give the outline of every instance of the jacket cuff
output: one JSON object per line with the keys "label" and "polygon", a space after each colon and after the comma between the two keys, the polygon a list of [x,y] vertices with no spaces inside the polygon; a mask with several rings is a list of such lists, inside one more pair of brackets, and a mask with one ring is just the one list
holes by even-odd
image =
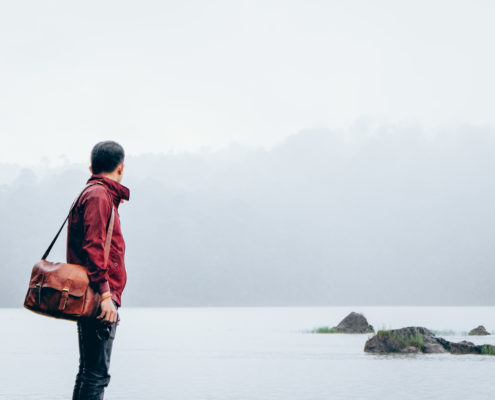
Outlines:
{"label": "jacket cuff", "polygon": [[102,294],[106,292],[109,292],[110,290],[109,284],[107,280],[103,280],[105,281],[100,282],[98,287],[99,289],[99,293]]}

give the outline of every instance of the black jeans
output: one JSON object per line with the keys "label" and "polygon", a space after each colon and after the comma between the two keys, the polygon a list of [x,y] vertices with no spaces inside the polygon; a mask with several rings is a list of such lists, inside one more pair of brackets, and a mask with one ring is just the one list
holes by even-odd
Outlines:
{"label": "black jeans", "polygon": [[[79,369],[76,378],[72,400],[102,400],[104,397],[104,389],[108,386],[110,379],[109,369],[112,347],[116,332],[117,323],[112,323],[108,338],[106,338],[97,332],[101,327],[101,322],[95,319],[77,321],[78,336],[79,344]],[[116,302],[112,300],[117,308],[119,307]]]}

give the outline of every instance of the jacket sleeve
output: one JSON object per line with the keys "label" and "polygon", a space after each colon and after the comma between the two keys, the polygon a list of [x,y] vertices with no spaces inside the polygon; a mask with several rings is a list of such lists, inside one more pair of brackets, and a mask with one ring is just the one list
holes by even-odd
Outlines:
{"label": "jacket sleeve", "polygon": [[90,281],[94,283],[101,294],[110,291],[108,280],[107,265],[104,265],[104,247],[106,238],[107,224],[110,218],[112,209],[111,201],[107,193],[102,193],[102,189],[96,189],[90,192],[83,203],[83,217],[84,237],[82,243],[82,250],[86,253],[87,259],[88,274]]}

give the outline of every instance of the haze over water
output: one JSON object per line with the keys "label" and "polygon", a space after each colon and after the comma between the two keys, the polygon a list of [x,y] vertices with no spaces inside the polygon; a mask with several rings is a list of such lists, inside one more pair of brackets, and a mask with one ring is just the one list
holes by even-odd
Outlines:
{"label": "haze over water", "polygon": [[[325,325],[335,325],[352,310],[362,312],[376,329],[420,325],[433,329],[448,329],[456,332],[455,336],[443,336],[452,341],[468,340],[480,343],[495,344],[495,336],[479,337],[465,337],[463,333],[482,323],[491,331],[495,328],[495,307],[353,307],[245,308],[129,308],[120,310],[122,321],[117,331],[111,369],[112,380],[104,398],[109,400],[162,399],[191,400],[246,400],[409,399],[413,400],[432,399],[492,399],[495,357],[486,356],[439,354],[387,356],[363,353],[364,343],[370,335],[320,335],[308,333],[312,328]],[[4,323],[0,335],[0,368],[1,372],[0,400],[56,400],[69,399],[77,366],[75,323],[44,318],[21,309],[0,309],[0,318]]]}

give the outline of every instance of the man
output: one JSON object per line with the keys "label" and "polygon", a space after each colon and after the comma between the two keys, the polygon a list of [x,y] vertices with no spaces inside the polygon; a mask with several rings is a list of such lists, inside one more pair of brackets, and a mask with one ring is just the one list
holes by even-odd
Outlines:
{"label": "man", "polygon": [[[91,176],[87,182],[90,186],[86,188],[75,204],[69,216],[67,247],[67,262],[87,266],[89,279],[93,288],[101,294],[101,313],[93,320],[81,320],[77,322],[79,346],[79,367],[73,393],[73,400],[103,399],[105,387],[109,384],[110,378],[109,369],[112,346],[118,322],[117,308],[121,306],[121,296],[126,283],[126,272],[124,262],[125,245],[122,233],[117,209],[120,203],[129,199],[129,189],[121,184],[124,166],[124,149],[118,143],[111,141],[96,143],[91,153]],[[107,266],[104,262],[104,249],[107,230],[112,212],[114,207],[114,224]]]}

